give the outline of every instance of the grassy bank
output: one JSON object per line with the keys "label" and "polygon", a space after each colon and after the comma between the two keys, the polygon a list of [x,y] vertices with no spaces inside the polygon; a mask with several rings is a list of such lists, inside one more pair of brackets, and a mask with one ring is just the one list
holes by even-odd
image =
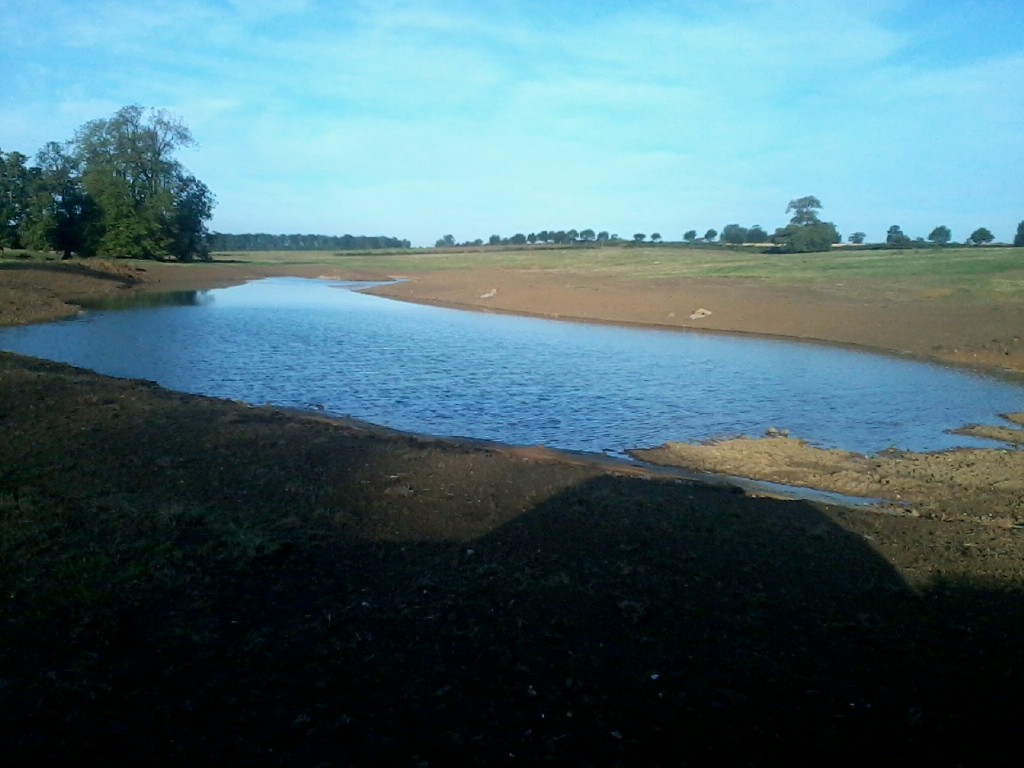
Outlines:
{"label": "grassy bank", "polygon": [[[261,267],[273,269],[320,267],[343,272],[412,275],[435,272],[488,269],[539,270],[595,275],[627,280],[696,279],[755,280],[777,287],[844,285],[852,288],[883,285],[888,292],[916,295],[924,291],[939,295],[986,295],[1010,302],[1024,302],[1024,248],[979,247],[870,250],[847,247],[821,253],[799,254],[769,254],[758,248],[698,248],[671,245],[588,248],[579,247],[483,248],[439,250],[337,252],[321,251],[270,251],[215,253],[212,258],[218,266]],[[0,265],[54,260],[53,254],[6,251]],[[202,273],[209,263],[175,266]],[[120,263],[146,267],[146,262],[127,261]]]}
{"label": "grassy bank", "polygon": [[691,248],[669,245],[649,247],[486,249],[392,253],[259,252],[215,255],[216,260],[232,259],[248,263],[280,266],[296,264],[412,275],[427,272],[480,269],[545,270],[639,280],[683,278],[757,280],[779,287],[848,284],[852,287],[883,286],[890,292],[991,295],[1006,301],[1020,301],[1024,293],[1024,248],[960,248],[881,250],[837,249],[823,253],[801,254],[766,254],[755,248]]}

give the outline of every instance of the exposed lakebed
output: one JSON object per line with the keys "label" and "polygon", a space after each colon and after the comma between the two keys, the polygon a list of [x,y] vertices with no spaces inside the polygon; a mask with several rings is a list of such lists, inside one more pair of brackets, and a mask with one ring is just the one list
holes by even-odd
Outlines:
{"label": "exposed lakebed", "polygon": [[321,410],[408,431],[619,455],[629,448],[744,434],[755,436],[774,426],[820,446],[872,453],[889,448],[924,452],[960,446],[987,447],[995,443],[946,432],[968,423],[998,421],[998,414],[1024,409],[1024,385],[952,367],[800,342],[562,322],[406,304],[357,292],[362,284],[276,278],[201,293],[176,295],[160,306],[91,310],[69,321],[0,330],[1,349],[73,364],[110,375],[153,380],[170,389],[262,404]]}

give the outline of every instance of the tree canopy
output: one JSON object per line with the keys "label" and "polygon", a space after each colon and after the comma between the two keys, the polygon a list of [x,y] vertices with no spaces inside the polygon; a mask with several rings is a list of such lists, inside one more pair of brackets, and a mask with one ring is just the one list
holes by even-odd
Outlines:
{"label": "tree canopy", "polygon": [[37,153],[35,166],[28,167],[24,155],[0,153],[0,176],[7,205],[0,215],[3,242],[7,245],[60,251],[67,257],[73,254],[189,261],[208,258],[206,222],[210,219],[215,202],[211,191],[174,157],[178,149],[194,144],[191,134],[180,120],[161,110],[146,111],[142,106],[125,106],[109,118],[90,121],[77,130],[73,139],[65,143],[49,142]]}
{"label": "tree canopy", "polygon": [[927,238],[930,241],[937,244],[946,244],[950,242],[952,236],[949,227],[941,225],[934,228]]}
{"label": "tree canopy", "polygon": [[822,222],[816,212],[824,207],[815,196],[805,196],[789,202],[785,213],[793,213],[790,224],[777,230],[771,240],[778,246],[779,251],[785,253],[797,253],[823,251],[829,250],[834,243],[840,242],[841,238],[834,224],[830,222]]}
{"label": "tree canopy", "polygon": [[886,244],[896,247],[904,247],[911,244],[911,238],[904,233],[899,225],[894,224],[887,229]]}
{"label": "tree canopy", "polygon": [[975,245],[980,245],[989,243],[994,240],[994,236],[991,231],[984,227],[981,227],[972,232],[969,238],[969,242]]}
{"label": "tree canopy", "polygon": [[790,223],[799,226],[804,226],[819,223],[819,219],[817,211],[822,209],[822,203],[814,196],[806,196],[794,200],[790,200],[785,213],[793,213]]}
{"label": "tree canopy", "polygon": [[1024,221],[1019,222],[1013,242],[1013,246],[1024,246]]}

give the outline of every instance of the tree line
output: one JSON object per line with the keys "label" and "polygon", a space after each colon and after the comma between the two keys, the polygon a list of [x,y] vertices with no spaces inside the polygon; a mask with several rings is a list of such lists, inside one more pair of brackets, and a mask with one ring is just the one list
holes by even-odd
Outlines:
{"label": "tree line", "polygon": [[31,159],[18,152],[0,153],[0,247],[58,251],[66,258],[76,255],[189,261],[209,259],[206,225],[216,201],[210,190],[175,158],[176,150],[194,144],[191,134],[181,121],[162,110],[147,111],[137,105],[123,107],[110,118],[87,121],[68,142],[49,142]]}
{"label": "tree line", "polygon": [[410,240],[384,236],[355,236],[348,234],[339,236],[291,234],[268,234],[264,233],[230,234],[214,232],[208,238],[209,246],[212,251],[297,251],[332,250],[343,251],[352,250],[411,249]]}
{"label": "tree line", "polygon": [[[737,224],[727,224],[719,231],[713,228],[706,230],[701,237],[696,229],[690,229],[683,234],[682,241],[688,244],[762,245],[780,253],[825,251],[843,241],[834,222],[821,221],[819,212],[823,207],[819,199],[813,195],[790,200],[785,212],[792,215],[788,224],[777,229],[771,234],[759,225],[748,227]],[[605,231],[596,233],[591,229],[570,229],[526,234],[518,233],[510,237],[491,235],[487,241],[480,239],[458,243],[450,233],[437,240],[435,247],[476,246],[520,246],[530,244],[622,244],[630,241]],[[927,238],[907,236],[899,225],[893,225],[887,231],[885,246],[891,248],[916,247],[926,243],[939,246],[952,244],[952,231],[944,225],[935,226]],[[990,230],[979,226],[964,242],[970,245],[983,245],[993,242],[994,237]],[[635,233],[631,239],[634,244],[652,243],[656,244],[662,241],[661,233]],[[848,236],[848,242],[857,245],[865,245],[866,233],[858,231]],[[1013,246],[1024,246],[1024,220],[1018,226]]]}

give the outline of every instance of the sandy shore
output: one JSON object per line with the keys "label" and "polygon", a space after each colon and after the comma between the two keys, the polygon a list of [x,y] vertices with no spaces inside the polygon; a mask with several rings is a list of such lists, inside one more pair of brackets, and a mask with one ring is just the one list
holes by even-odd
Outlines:
{"label": "sandy shore", "polygon": [[408,282],[373,290],[378,294],[405,300],[456,307],[529,314],[544,317],[635,324],[658,327],[764,335],[847,345],[982,368],[1024,374],[1024,306],[1010,307],[947,301],[941,298],[884,295],[861,291],[780,288],[743,280],[616,281],[600,276],[495,269],[462,273],[434,273],[418,275]]}

